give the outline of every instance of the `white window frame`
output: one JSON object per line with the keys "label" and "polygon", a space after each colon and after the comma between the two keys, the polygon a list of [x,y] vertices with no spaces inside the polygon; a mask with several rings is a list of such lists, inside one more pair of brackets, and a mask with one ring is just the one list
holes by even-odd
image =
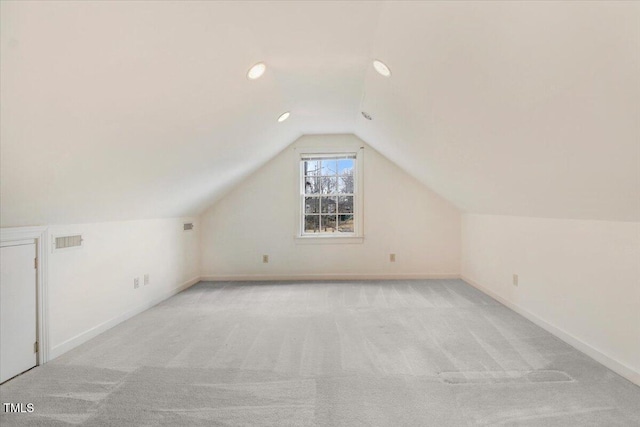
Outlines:
{"label": "white window frame", "polygon": [[[332,148],[324,147],[300,147],[295,150],[296,171],[296,192],[298,203],[297,216],[296,243],[303,244],[310,243],[314,244],[362,243],[364,239],[364,219],[363,210],[364,188],[363,184],[364,166],[364,147],[359,145]],[[354,233],[304,233],[305,199],[305,189],[303,159],[311,157],[337,157],[346,155],[355,156],[354,169],[354,204],[353,208],[354,224]]]}

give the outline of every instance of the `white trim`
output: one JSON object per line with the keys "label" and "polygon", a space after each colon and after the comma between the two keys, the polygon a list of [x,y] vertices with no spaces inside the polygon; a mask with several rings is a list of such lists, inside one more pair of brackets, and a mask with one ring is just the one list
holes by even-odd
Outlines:
{"label": "white trim", "polygon": [[[365,148],[364,143],[351,141],[337,145],[328,145],[319,143],[299,145],[294,148],[297,175],[296,186],[296,197],[298,201],[298,212],[294,237],[298,239],[318,239],[318,243],[327,243],[321,239],[334,239],[333,244],[352,243],[362,243],[362,242],[342,240],[348,238],[363,239],[364,235],[364,156]],[[302,158],[307,157],[339,156],[341,155],[355,156],[354,167],[355,171],[354,192],[354,212],[353,212],[355,228],[353,233],[341,233],[316,235],[304,233],[304,206],[305,190],[302,177]],[[311,243],[307,241],[302,243]]]}
{"label": "white trim", "polygon": [[200,281],[200,277],[194,277],[162,295],[144,303],[130,310],[108,320],[57,345],[50,350],[50,361],[95,337],[122,322],[134,316],[143,312],[169,298],[187,289]]}
{"label": "white trim", "polygon": [[639,386],[640,386],[640,372],[639,372],[597,349],[566,331],[544,320],[533,313],[506,299],[471,279],[465,276],[461,275],[461,279],[482,292],[488,295],[507,307],[516,312],[578,350],[620,375]]}
{"label": "white trim", "polygon": [[35,241],[38,261],[38,268],[36,269],[37,291],[37,339],[39,344],[38,359],[38,365],[42,365],[50,360],[49,336],[48,323],[48,309],[49,305],[48,296],[48,230],[46,226],[36,226],[32,227],[20,227],[4,228],[0,229],[0,241],[3,245],[8,242],[18,242],[26,240],[30,240]]}
{"label": "white trim", "polygon": [[360,244],[364,243],[364,237],[349,236],[337,235],[324,235],[317,236],[309,235],[302,236],[295,236],[294,238],[295,244]]}
{"label": "white trim", "polygon": [[276,274],[272,275],[258,274],[215,275],[209,275],[201,276],[201,281],[293,281],[316,280],[400,280],[425,279],[459,279],[460,275],[456,273],[417,273],[395,274],[373,274],[351,273],[338,273],[334,274],[320,273],[314,274]]}

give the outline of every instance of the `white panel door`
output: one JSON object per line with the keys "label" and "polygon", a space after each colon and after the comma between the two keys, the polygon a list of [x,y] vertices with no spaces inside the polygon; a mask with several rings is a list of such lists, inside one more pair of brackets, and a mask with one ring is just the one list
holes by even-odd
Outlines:
{"label": "white panel door", "polygon": [[0,383],[5,381],[37,365],[37,354],[34,347],[36,340],[36,272],[34,260],[36,256],[35,242],[13,246],[0,247]]}

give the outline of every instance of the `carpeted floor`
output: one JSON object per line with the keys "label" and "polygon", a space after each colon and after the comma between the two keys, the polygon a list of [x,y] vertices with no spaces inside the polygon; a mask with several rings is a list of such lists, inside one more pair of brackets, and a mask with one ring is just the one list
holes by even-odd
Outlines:
{"label": "carpeted floor", "polygon": [[640,388],[624,379],[460,280],[421,281],[202,283],[121,324],[50,363],[34,369],[0,387],[2,402],[33,402],[36,411],[30,414],[0,414],[1,426],[209,426],[213,425],[428,426],[516,425],[533,426],[640,426]]}

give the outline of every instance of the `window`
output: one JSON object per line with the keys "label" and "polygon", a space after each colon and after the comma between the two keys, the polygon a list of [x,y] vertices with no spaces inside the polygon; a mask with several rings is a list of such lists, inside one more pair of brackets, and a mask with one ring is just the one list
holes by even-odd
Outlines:
{"label": "window", "polygon": [[301,236],[334,237],[352,237],[358,235],[358,182],[357,153],[346,153],[344,154],[303,154],[300,159],[301,195]]}

